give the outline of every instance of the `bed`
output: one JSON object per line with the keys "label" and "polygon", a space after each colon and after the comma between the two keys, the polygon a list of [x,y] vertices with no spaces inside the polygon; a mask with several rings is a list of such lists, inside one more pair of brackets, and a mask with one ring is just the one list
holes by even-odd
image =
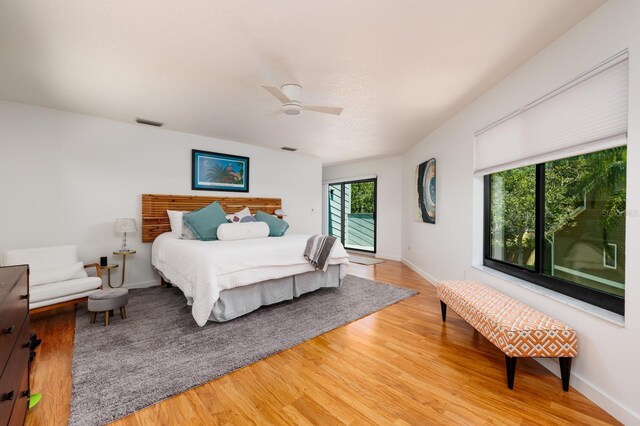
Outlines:
{"label": "bed", "polygon": [[228,321],[255,310],[262,306],[292,299],[321,288],[339,287],[348,270],[348,255],[341,244],[337,242],[332,252],[327,272],[317,271],[303,256],[304,248],[310,235],[288,234],[284,236],[232,241],[204,241],[180,239],[170,231],[166,210],[194,210],[218,200],[228,212],[248,206],[252,211],[261,210],[272,214],[282,206],[279,199],[150,195],[144,194],[143,199],[143,213],[142,228],[143,242],[152,242],[152,264],[166,282],[173,284],[181,290],[191,308],[193,317],[199,326],[204,326],[207,321]]}

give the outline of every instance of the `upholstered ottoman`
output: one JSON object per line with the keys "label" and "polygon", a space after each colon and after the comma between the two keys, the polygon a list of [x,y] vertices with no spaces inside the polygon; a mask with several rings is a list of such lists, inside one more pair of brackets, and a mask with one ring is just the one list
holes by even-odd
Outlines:
{"label": "upholstered ottoman", "polygon": [[104,326],[109,326],[109,317],[114,314],[114,310],[120,308],[121,319],[126,319],[126,311],[125,306],[128,302],[129,297],[128,290],[124,288],[116,288],[112,289],[103,290],[90,294],[88,298],[88,311],[92,312],[91,319],[92,324],[96,322],[96,317],[98,312],[104,312]]}
{"label": "upholstered ottoman", "polygon": [[507,380],[508,388],[513,389],[517,357],[558,357],[560,363],[563,389],[568,392],[571,363],[571,359],[577,355],[577,337],[573,329],[523,303],[509,297],[490,287],[474,281],[442,281],[437,284],[437,294],[441,301],[442,319],[446,322],[446,309],[448,305],[461,317],[501,350],[506,356]]}

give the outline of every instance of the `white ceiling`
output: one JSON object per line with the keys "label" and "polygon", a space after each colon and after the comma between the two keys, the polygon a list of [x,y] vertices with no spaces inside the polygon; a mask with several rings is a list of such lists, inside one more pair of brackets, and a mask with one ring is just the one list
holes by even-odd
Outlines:
{"label": "white ceiling", "polygon": [[[275,148],[290,146],[331,163],[403,153],[436,127],[597,8],[605,0],[385,0],[227,0],[185,0],[173,2],[153,0],[69,0],[63,1],[5,0],[0,3],[0,98],[130,122],[141,117],[166,123],[165,128]],[[278,85],[291,81],[304,86],[303,103],[345,107],[341,117],[307,112],[295,117],[279,113],[279,102],[259,86]]]}

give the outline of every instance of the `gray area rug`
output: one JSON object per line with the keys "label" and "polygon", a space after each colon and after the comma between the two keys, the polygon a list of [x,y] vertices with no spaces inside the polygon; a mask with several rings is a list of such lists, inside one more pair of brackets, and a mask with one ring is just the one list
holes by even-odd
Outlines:
{"label": "gray area rug", "polygon": [[79,307],[77,315],[72,369],[73,379],[70,425],[101,425],[125,416],[174,395],[301,343],[414,295],[415,291],[348,275],[340,288],[322,289],[293,300],[262,308],[249,314],[225,323],[208,322],[203,328],[197,326],[180,290],[156,287],[131,291],[126,320],[121,320],[118,314],[107,328],[102,325],[100,315],[96,324],[89,324],[89,314],[85,306]]}

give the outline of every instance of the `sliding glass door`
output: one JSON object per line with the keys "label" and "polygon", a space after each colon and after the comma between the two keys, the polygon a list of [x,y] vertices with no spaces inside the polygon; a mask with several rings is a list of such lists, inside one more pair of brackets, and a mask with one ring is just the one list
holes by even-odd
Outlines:
{"label": "sliding glass door", "polygon": [[376,253],[376,210],[377,178],[329,184],[328,219],[328,234],[339,239],[347,249]]}

